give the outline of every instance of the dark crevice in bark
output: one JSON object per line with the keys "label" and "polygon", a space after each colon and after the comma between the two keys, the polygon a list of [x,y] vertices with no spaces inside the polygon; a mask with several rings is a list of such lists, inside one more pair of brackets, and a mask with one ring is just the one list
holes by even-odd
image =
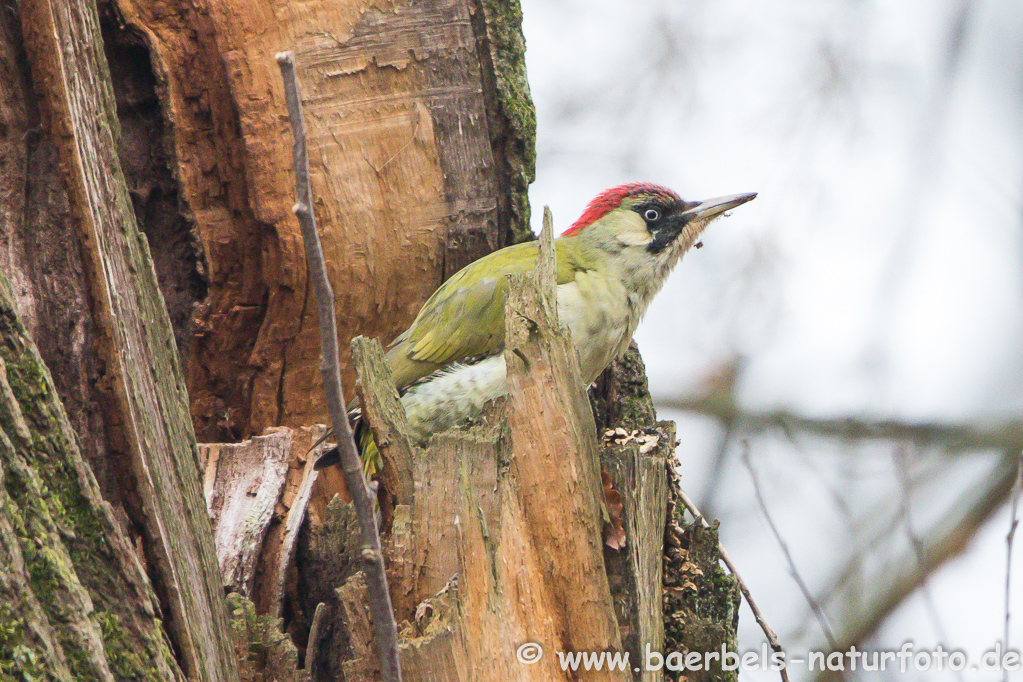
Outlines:
{"label": "dark crevice in bark", "polygon": [[101,25],[106,55],[110,68],[120,127],[118,155],[131,197],[137,224],[147,238],[158,281],[171,321],[183,371],[187,374],[187,363],[191,355],[189,345],[193,336],[192,320],[194,307],[206,298],[207,288],[202,252],[195,236],[195,227],[180,193],[179,184],[171,169],[170,142],[167,138],[162,106],[158,94],[158,84],[146,43],[138,32],[120,22],[112,6],[101,2]]}

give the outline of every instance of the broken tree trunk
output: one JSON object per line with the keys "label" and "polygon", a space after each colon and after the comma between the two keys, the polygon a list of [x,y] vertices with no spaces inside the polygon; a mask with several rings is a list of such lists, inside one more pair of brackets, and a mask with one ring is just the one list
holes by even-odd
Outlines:
{"label": "broken tree trunk", "polygon": [[[533,176],[533,111],[526,82],[518,0],[404,0],[382,4],[373,0],[315,0],[297,3],[256,3],[240,0],[112,0],[117,12],[109,33],[137,32],[148,49],[167,129],[168,157],[206,262],[208,293],[195,315],[197,329],[185,354],[195,429],[203,442],[230,442],[256,435],[273,426],[301,426],[325,421],[316,314],[307,281],[298,224],[292,212],[294,189],[286,110],[275,53],[293,50],[302,89],[317,220],[338,311],[339,338],[346,341],[359,334],[390,339],[406,327],[431,292],[463,265],[529,234],[526,189]],[[349,396],[354,376],[345,342],[340,360]]]}
{"label": "broken tree trunk", "polygon": [[19,3],[26,50],[41,103],[45,132],[56,144],[90,293],[92,319],[98,333],[97,348],[115,399],[108,412],[108,440],[127,454],[141,517],[134,520],[145,526],[146,550],[161,596],[167,601],[169,632],[186,673],[195,680],[230,681],[238,677],[208,519],[199,488],[196,446],[173,335],[144,237],[139,233],[118,158],[118,127],[108,68],[103,54],[96,6],[87,1],[53,3],[46,0]]}
{"label": "broken tree trunk", "polygon": [[[514,283],[506,310],[509,397],[492,406],[475,427],[435,435],[426,451],[413,447],[404,432],[403,415],[377,343],[357,339],[353,346],[360,368],[360,385],[367,416],[386,462],[412,462],[411,484],[397,488],[389,544],[389,574],[398,620],[403,620],[402,671],[408,680],[494,680],[631,679],[633,671],[563,672],[557,651],[622,652],[622,639],[604,560],[602,529],[605,521],[598,445],[588,398],[578,376],[578,361],[566,331],[557,324],[548,264],[546,285],[540,288],[531,277]],[[373,661],[358,577],[353,575],[328,603],[335,610],[321,642],[309,644],[323,659],[324,681],[334,674],[369,674]],[[638,604],[640,609],[660,613],[660,586]],[[358,548],[342,538],[331,547],[341,558]],[[653,574],[660,559],[659,551],[649,556]],[[661,537],[664,505],[658,527],[650,536]],[[548,231],[542,241],[553,258]],[[534,643],[548,653],[536,657]],[[346,565],[357,566],[356,555]]]}
{"label": "broken tree trunk", "polygon": [[[625,648],[642,662],[644,679],[660,679],[700,681],[737,682],[738,671],[723,671],[718,658],[709,670],[679,670],[680,658],[668,659],[669,654],[705,653],[737,650],[737,631],[740,594],[736,580],[722,569],[716,526],[705,530],[699,521],[685,517],[675,455],[675,424],[658,420],[648,388],[645,367],[635,343],[624,356],[611,364],[591,391],[599,430],[604,433],[603,465],[612,478],[615,490],[622,494],[629,549],[626,553],[604,549]],[[662,607],[655,613],[634,606],[634,594],[639,592],[663,595]],[[645,671],[648,651],[662,655],[660,671]],[[653,554],[659,559],[643,558]],[[650,664],[659,662],[655,655]]]}
{"label": "broken tree trunk", "polygon": [[[656,421],[641,359],[634,348],[606,372],[593,394],[605,443],[598,448],[593,413],[578,380],[575,353],[561,331],[548,325],[553,302],[536,294],[533,282],[518,282],[506,310],[509,397],[490,406],[475,424],[433,436],[426,450],[413,445],[379,345],[361,338],[352,342],[363,408],[384,458],[383,505],[394,504],[387,543],[392,596],[402,628],[402,664],[406,680],[606,679],[679,679],[677,655],[665,669],[667,654],[734,650],[738,591],[719,565],[715,533],[685,527],[675,513],[674,424]],[[358,544],[350,509],[336,500],[323,527],[309,529],[303,556],[307,582],[322,588],[307,594],[303,609],[309,613],[318,603],[329,612],[320,640],[310,640],[306,660],[316,660],[314,681],[373,674],[371,627],[362,605],[364,587],[358,576]],[[565,672],[558,652],[628,651],[630,664],[622,671]],[[735,680],[717,664],[708,671],[685,671],[689,679]],[[662,656],[660,667],[647,668],[647,651]],[[410,480],[386,474],[410,466]],[[343,584],[333,595],[322,589],[323,584]]]}

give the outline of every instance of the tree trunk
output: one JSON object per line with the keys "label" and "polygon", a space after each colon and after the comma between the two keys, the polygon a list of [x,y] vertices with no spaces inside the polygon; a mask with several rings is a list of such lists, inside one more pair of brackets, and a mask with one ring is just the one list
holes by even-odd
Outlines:
{"label": "tree trunk", "polygon": [[[161,676],[220,679],[241,679],[365,679],[376,665],[359,572],[359,549],[341,478],[328,470],[314,477],[307,452],[324,419],[317,325],[296,221],[289,135],[275,52],[294,50],[303,89],[317,217],[336,297],[348,397],[357,374],[346,341],[357,334],[388,340],[404,328],[438,284],[471,260],[529,235],[526,193],[533,166],[533,113],[526,86],[519,9],[514,0],[436,0],[387,4],[358,0],[265,5],[237,0],[104,0],[99,11],[86,0],[59,4],[29,0],[19,5],[26,44],[8,13],[0,19],[0,66],[15,77],[0,80],[0,247],[17,306],[51,370],[75,431],[115,516],[81,531],[126,546],[121,529],[137,543],[160,604],[142,587],[106,594],[80,577],[86,592],[140,641],[117,649],[122,638],[102,617],[100,639],[88,631],[88,603],[73,600],[79,630],[0,642],[4,666],[34,646],[58,679],[77,674],[59,646],[88,650],[89,671],[107,665],[116,680],[140,657]],[[668,470],[675,439],[672,425],[656,422],[637,355],[608,371],[595,392],[596,423],[572,368],[575,358],[556,328],[535,338],[517,328],[519,353],[509,358],[511,395],[472,429],[440,434],[424,452],[403,436],[402,415],[372,347],[360,345],[361,397],[387,458],[381,498],[393,599],[402,625],[405,679],[565,679],[557,651],[628,651],[635,666],[647,647],[663,651],[662,583],[689,589],[716,564],[701,548],[708,543],[674,533]],[[686,612],[673,591],[670,645],[714,648],[707,638],[686,641],[676,625],[704,618],[705,599]],[[734,638],[733,592],[715,575],[717,621]],[[518,662],[518,646],[538,642],[548,653],[533,666]],[[17,614],[45,633],[46,603]],[[545,304],[530,298],[522,313],[543,326]],[[242,593],[231,598],[233,637],[227,634],[224,587]],[[675,543],[672,562],[661,567],[666,526]],[[130,553],[104,575],[131,575]],[[214,556],[205,505],[213,517],[218,546]],[[640,671],[636,679],[660,679],[660,671]],[[307,651],[301,659],[281,630]],[[206,444],[195,450],[192,426]]]}
{"label": "tree trunk", "polygon": [[182,682],[186,679],[177,664],[161,624],[161,608],[132,545],[116,523],[110,506],[103,501],[97,482],[77,447],[76,439],[48,371],[19,318],[8,280],[0,273],[0,482],[0,641],[0,679],[107,680],[149,679]]}
{"label": "tree trunk", "polygon": [[[238,680],[237,661],[227,625],[226,610],[205,506],[199,493],[196,448],[176,347],[145,239],[139,233],[118,159],[118,123],[95,5],[88,1],[59,3],[44,1],[19,3],[24,52],[39,99],[40,135],[52,145],[57,163],[46,168],[58,173],[67,197],[24,207],[23,217],[13,219],[11,245],[34,245],[42,253],[53,253],[38,237],[27,235],[31,214],[55,209],[67,222],[44,221],[67,247],[77,250],[81,261],[68,257],[57,274],[62,285],[83,285],[68,298],[75,306],[87,302],[91,346],[85,347],[73,333],[69,347],[56,360],[67,359],[72,377],[97,372],[100,389],[85,407],[74,402],[81,383],[72,384],[71,406],[82,414],[98,401],[103,406],[104,450],[115,453],[120,494],[111,497],[125,504],[129,525],[141,528],[144,554],[160,599],[170,637],[184,672],[196,680]],[[24,269],[19,279],[31,281],[23,301],[39,291],[47,300],[34,308],[51,311],[64,303],[47,290],[47,272],[40,272],[27,249],[20,248],[22,258],[11,259],[39,278],[35,281]],[[88,616],[87,604],[68,604],[78,617]],[[30,117],[36,113],[21,101],[12,102]],[[66,228],[71,226],[78,249],[73,248]],[[33,184],[37,178],[27,175],[18,184]],[[120,654],[108,642],[106,656]],[[53,189],[59,186],[52,178],[42,178]],[[11,91],[25,96],[27,87]],[[73,311],[81,316],[85,306]]]}
{"label": "tree trunk", "polygon": [[[299,426],[326,419],[317,364],[319,341],[297,222],[290,210],[294,200],[289,133],[275,53],[294,50],[303,91],[318,225],[337,302],[339,333],[344,340],[360,334],[389,339],[401,332],[439,283],[469,262],[528,233],[527,186],[533,175],[533,115],[525,82],[521,36],[515,3],[437,0],[382,7],[366,0],[268,5],[228,0],[113,0],[122,22],[145,38],[169,127],[170,158],[205,257],[209,291],[194,319],[198,330],[187,351],[192,413],[201,441],[236,441],[277,425]],[[349,396],[354,376],[347,356],[341,363]]]}

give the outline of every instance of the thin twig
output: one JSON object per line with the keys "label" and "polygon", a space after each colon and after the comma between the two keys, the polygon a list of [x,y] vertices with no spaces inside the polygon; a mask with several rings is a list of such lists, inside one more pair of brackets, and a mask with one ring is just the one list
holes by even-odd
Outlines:
{"label": "thin twig", "polygon": [[729,452],[735,429],[734,423],[726,422],[722,424],[722,430],[713,462],[711,472],[708,477],[710,485],[702,492],[701,507],[709,513],[714,515],[714,500],[718,491],[722,484]]}
{"label": "thin twig", "polygon": [[819,625],[833,648],[837,646],[837,640],[820,605],[813,596],[798,570],[788,546],[774,523],[766,505],[759,482],[750,460],[748,440],[744,439],[741,458],[751,477],[757,501],[763,515],[790,568],[790,572],[818,621]]}
{"label": "thin twig", "polygon": [[[761,628],[772,650],[782,656],[784,661],[784,650],[776,634],[764,618],[750,591],[733,564],[728,553],[719,540],[718,548],[721,558],[738,584],[739,588],[752,612],[756,621]],[[682,502],[686,508],[701,524],[705,529],[711,526],[684,490],[679,487],[678,491]],[[780,673],[783,682],[789,682],[786,668],[782,667]]]}
{"label": "thin twig", "polygon": [[[1018,458],[1015,451],[1002,457],[992,472],[985,477],[985,485],[981,490],[971,489],[951,508],[963,510],[957,513],[946,513],[924,536],[924,560],[922,566],[910,556],[900,556],[878,575],[877,596],[853,618],[846,618],[843,641],[831,651],[848,651],[851,646],[860,644],[875,633],[883,622],[919,588],[926,576],[933,574],[944,564],[964,551],[979,529],[1008,499],[1013,489]],[[840,673],[826,671],[817,677],[818,681],[841,679]]]}
{"label": "thin twig", "polygon": [[[923,541],[915,531],[912,508],[913,483],[908,466],[906,448],[900,444],[894,450],[893,457],[902,490],[901,501],[901,515],[904,521],[904,527],[918,566],[923,567],[925,562],[925,550]],[[933,626],[940,642],[949,642],[943,622],[935,604],[926,573],[921,580],[920,591]],[[956,678],[963,681],[964,677],[961,671],[956,671]]]}
{"label": "thin twig", "polygon": [[[817,601],[823,605],[829,604],[843,593],[856,588],[850,587],[850,583],[861,570],[865,557],[877,549],[881,543],[892,536],[904,522],[904,509],[899,509],[892,513],[890,509],[890,501],[886,499],[866,511],[862,517],[876,520],[876,527],[863,533],[864,537],[854,539],[855,544],[848,544],[845,549],[848,559],[837,573],[825,583],[824,587],[817,593]],[[922,475],[917,473],[917,486],[921,481]],[[899,561],[908,561],[912,558],[907,556]],[[932,460],[931,466],[936,469]]]}
{"label": "thin twig", "polygon": [[[1005,592],[1003,646],[1007,651],[1010,647],[1009,641],[1011,612],[1010,605],[1010,597],[1012,554],[1015,533],[1019,523],[1018,515],[1020,499],[1023,492],[1023,450],[1021,450],[1016,463],[1016,476],[1012,496],[1010,515],[1010,527],[1006,539],[1007,546]],[[1008,668],[1003,668],[1003,682],[1008,682]]]}
{"label": "thin twig", "polygon": [[342,466],[348,490],[352,498],[361,529],[363,568],[367,583],[371,614],[375,628],[382,678],[386,682],[400,682],[401,676],[397,645],[397,630],[390,599],[373,503],[347,417],[338,363],[339,354],[333,293],[329,283],[313,212],[306,144],[306,137],[293,53],[284,52],[276,55],[283,79],[293,137],[293,151],[298,203],[293,209],[301,225],[309,275],[316,293],[322,348],[321,365],[327,402],[334,431],[337,437]]}

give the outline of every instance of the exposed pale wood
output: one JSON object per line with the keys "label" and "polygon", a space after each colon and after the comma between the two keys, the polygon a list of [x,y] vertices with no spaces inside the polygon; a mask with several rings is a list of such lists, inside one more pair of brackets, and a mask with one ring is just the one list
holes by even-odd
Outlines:
{"label": "exposed pale wood", "polygon": [[399,506],[395,513],[395,521],[390,538],[391,548],[389,570],[394,577],[396,613],[400,619],[413,620],[418,605],[444,588],[452,577],[463,573],[462,540],[459,525],[468,513],[490,533],[500,529],[498,484],[500,480],[500,463],[507,447],[507,431],[502,406],[493,411],[484,422],[467,431],[450,431],[432,438],[429,449],[416,459],[415,474],[417,496],[412,506]]}
{"label": "exposed pale wood", "polygon": [[[322,426],[300,429],[294,438],[289,476],[281,502],[287,511],[280,532],[279,545],[271,547],[264,565],[264,573],[271,577],[260,594],[261,602],[267,604],[266,612],[277,617],[283,616],[283,612],[289,571],[293,569],[300,531],[308,513],[313,487],[317,479],[317,473],[313,467],[317,453],[307,454],[312,444],[321,438],[326,429]],[[273,538],[276,543],[276,533]]]}
{"label": "exposed pale wood", "polygon": [[[543,295],[532,277],[515,282],[506,313],[510,396],[487,411],[473,428],[436,435],[425,452],[414,451],[415,495],[410,505],[397,506],[391,540],[391,571],[400,616],[411,624],[403,630],[402,658],[407,679],[560,680],[568,678],[553,652],[622,650],[601,549],[601,489],[598,453],[589,402],[578,376],[578,361],[565,333],[549,321],[553,314],[553,255],[548,231],[540,269],[548,277]],[[393,398],[393,383],[371,361],[363,372],[362,394],[367,395],[365,416],[387,435],[399,428],[403,416],[386,407]],[[550,654],[529,667],[516,660],[516,649],[526,642],[539,642]],[[627,679],[626,673],[606,671],[572,673],[579,679]],[[364,355],[379,358],[379,350]]]}
{"label": "exposed pale wood", "polygon": [[[188,364],[193,413],[201,439],[213,442],[258,433],[271,424],[298,425],[324,421],[325,413],[316,362],[318,344],[296,221],[292,216],[291,166],[282,92],[271,56],[282,50],[295,50],[306,100],[312,179],[325,255],[337,296],[341,339],[363,334],[388,340],[405,328],[431,292],[462,265],[529,233],[526,189],[533,167],[533,115],[526,82],[517,2],[325,0],[267,5],[236,0],[115,0],[124,21],[146,37],[158,76],[181,192],[191,210],[208,265],[210,294],[197,316],[200,328]],[[342,348],[342,370],[349,396],[353,377],[347,347]]]}
{"label": "exposed pale wood", "polygon": [[294,430],[284,427],[270,428],[266,434],[237,444],[199,444],[199,452],[204,468],[204,491],[213,524],[217,554],[225,586],[251,598],[259,612],[281,618],[289,592],[299,532],[306,517],[316,473],[312,466],[316,456],[308,457],[310,446],[323,435],[325,428],[321,425]]}
{"label": "exposed pale wood", "polygon": [[224,586],[252,599],[257,569],[267,533],[285,486],[292,446],[292,435],[289,428],[275,428],[265,434],[237,444],[205,444],[199,446],[200,460],[204,462],[204,493],[213,528],[218,561]]}
{"label": "exposed pale wood", "polygon": [[20,655],[4,661],[3,670],[14,679],[97,680],[145,679],[184,682],[185,677],[178,667],[161,626],[158,602],[129,542],[114,519],[109,505],[102,500],[97,482],[83,458],[48,371],[18,317],[8,282],[0,273],[0,616],[4,624],[3,645],[5,652],[20,651]]}
{"label": "exposed pale wood", "polygon": [[408,632],[402,648],[402,666],[408,678],[414,680],[428,680],[440,682],[458,682],[471,679],[471,655],[458,624],[459,619],[460,597],[456,584],[434,597],[423,602],[413,626]]}
{"label": "exposed pale wood", "polygon": [[117,158],[117,125],[106,63],[102,56],[95,4],[36,0],[19,4],[26,44],[47,116],[47,128],[58,146],[92,294],[94,320],[101,331],[100,355],[104,358],[116,398],[157,571],[171,603],[168,624],[188,674],[198,680],[237,680],[237,664],[228,640],[228,627],[210,529],[199,488],[195,443],[172,333],[144,238],[140,238]]}
{"label": "exposed pale wood", "polygon": [[377,341],[357,339],[353,341],[360,380],[359,389],[364,411],[384,457],[392,459],[394,470],[407,467],[407,482],[397,481],[410,492],[398,491],[389,541],[389,572],[398,582],[392,593],[398,619],[411,619],[416,605],[442,588],[459,569],[458,538],[452,522],[463,512],[463,495],[472,494],[485,522],[496,525],[497,498],[495,494],[502,443],[506,440],[503,411],[488,410],[479,421],[490,425],[470,432],[451,431],[434,437],[428,452],[416,447],[409,438],[405,413],[397,399],[392,378],[383,360],[383,353]]}

